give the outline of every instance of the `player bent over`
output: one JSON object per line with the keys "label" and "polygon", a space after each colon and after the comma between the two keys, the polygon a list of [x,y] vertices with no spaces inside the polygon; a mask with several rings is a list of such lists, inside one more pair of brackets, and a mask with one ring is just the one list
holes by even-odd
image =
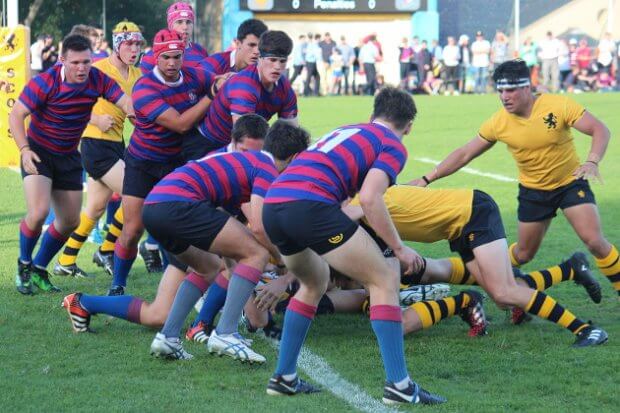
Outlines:
{"label": "player bent over", "polygon": [[[391,187],[386,193],[384,199],[395,226],[403,239],[427,242],[433,242],[443,239],[449,240],[451,250],[458,253],[480,286],[488,292],[493,300],[500,306],[517,306],[530,313],[553,322],[567,329],[576,335],[575,348],[601,344],[607,340],[607,332],[580,320],[545,293],[531,288],[515,280],[509,258],[505,233],[498,206],[491,197],[482,191],[462,189],[448,189],[436,190],[403,185]],[[452,299],[416,304],[404,313],[408,331],[430,325],[453,313],[458,309]],[[356,207],[358,215],[351,215],[357,219],[361,218],[363,211],[361,207]]]}
{"label": "player bent over", "polygon": [[[121,193],[124,173],[124,163],[123,159],[125,147],[123,140],[123,129],[126,115],[123,111],[104,99],[99,99],[92,112],[90,122],[84,131],[81,143],[82,162],[85,170],[88,174],[86,207],[81,214],[79,226],[71,235],[53,271],[55,275],[90,276],[76,265],[77,257],[85,241],[98,220],[104,212],[113,192]],[[134,66],[140,54],[144,39],[137,25],[131,22],[124,21],[117,24],[113,30],[113,54],[109,57],[98,61],[92,66],[97,68],[117,82],[126,96],[130,96],[134,85],[141,75],[141,71]],[[111,274],[112,268],[113,242],[108,241],[107,245],[103,245],[96,254]],[[122,215],[119,209],[116,221],[122,222]]]}
{"label": "player bent over", "polygon": [[[98,98],[102,97],[120,107],[129,115],[133,115],[131,102],[115,81],[96,68],[91,68],[92,50],[89,40],[79,35],[69,35],[63,41],[63,50],[60,59],[61,63],[42,73],[29,81],[12,110],[9,119],[10,127],[21,154],[21,164],[27,208],[27,213],[20,225],[18,269],[16,277],[17,292],[28,295],[33,293],[33,284],[43,291],[60,291],[50,281],[46,268],[49,262],[62,247],[73,230],[78,226],[82,197],[82,168],[78,146],[82,134],[90,118],[91,110]],[[56,217],[43,236],[38,252],[33,260],[32,254],[41,232],[42,226],[50,208],[50,203],[54,204]],[[31,121],[26,132],[24,121],[30,115]]]}
{"label": "player bent over", "polygon": [[405,164],[407,153],[401,139],[410,132],[416,109],[411,96],[394,88],[384,88],[375,99],[371,123],[344,126],[328,134],[296,158],[285,172],[278,177],[267,193],[263,213],[263,223],[270,239],[280,250],[285,264],[296,276],[301,284],[299,290],[290,301],[285,316],[282,337],[276,370],[267,387],[267,393],[271,395],[291,395],[319,391],[316,387],[300,379],[296,371],[297,359],[320,300],[326,290],[329,279],[328,265],[362,283],[369,290],[372,304],[370,309],[371,323],[378,340],[387,377],[383,399],[385,403],[442,403],[445,399],[427,392],[409,378],[404,355],[402,329],[402,317],[398,299],[399,275],[395,269],[390,267],[379,249],[368,234],[342,212],[339,204],[359,191],[361,203],[372,227],[389,245],[408,273],[418,269],[422,258],[401,241],[390,219],[383,201],[383,193],[393,183]]}

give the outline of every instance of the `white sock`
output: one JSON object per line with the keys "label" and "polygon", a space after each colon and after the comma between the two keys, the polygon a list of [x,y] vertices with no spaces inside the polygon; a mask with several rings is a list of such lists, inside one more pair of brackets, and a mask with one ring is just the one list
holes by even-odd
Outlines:
{"label": "white sock", "polygon": [[295,379],[297,376],[297,374],[296,373],[292,373],[294,374],[282,375],[282,378],[287,381],[291,381]]}
{"label": "white sock", "polygon": [[398,382],[394,383],[395,387],[399,390],[403,390],[407,388],[409,386],[410,380],[411,382],[409,375],[402,380]]}

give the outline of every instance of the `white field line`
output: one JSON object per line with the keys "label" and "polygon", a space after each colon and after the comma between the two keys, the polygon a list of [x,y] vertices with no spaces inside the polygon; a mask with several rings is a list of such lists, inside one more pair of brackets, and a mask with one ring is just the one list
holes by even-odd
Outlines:
{"label": "white field line", "polygon": [[[298,367],[302,369],[313,381],[321,385],[323,390],[327,390],[353,407],[363,412],[372,413],[392,413],[399,411],[389,408],[380,401],[373,398],[357,385],[349,382],[342,377],[323,359],[303,346],[298,359]],[[274,348],[278,349],[278,342],[274,340],[269,340],[271,344]]]}
{"label": "white field line", "polygon": [[[460,171],[474,175],[485,177],[504,182],[518,182],[518,180],[514,178],[499,174],[488,173],[471,168],[465,167],[460,169]],[[412,158],[416,161],[437,165],[441,162],[428,158],[423,157],[421,158]]]}

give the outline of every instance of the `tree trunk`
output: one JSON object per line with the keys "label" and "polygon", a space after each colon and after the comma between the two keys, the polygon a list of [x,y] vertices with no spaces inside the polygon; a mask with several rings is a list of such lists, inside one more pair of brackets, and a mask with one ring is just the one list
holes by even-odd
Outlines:
{"label": "tree trunk", "polygon": [[196,40],[206,48],[210,53],[218,52],[223,50],[223,45],[221,44],[222,32],[222,17],[224,6],[224,0],[206,0],[204,3],[204,7],[202,10],[198,10],[199,13],[200,27],[199,33],[197,33]]}
{"label": "tree trunk", "polygon": [[36,17],[44,1],[45,0],[36,0],[30,5],[28,14],[25,20],[24,21],[24,25],[30,27],[32,23]]}

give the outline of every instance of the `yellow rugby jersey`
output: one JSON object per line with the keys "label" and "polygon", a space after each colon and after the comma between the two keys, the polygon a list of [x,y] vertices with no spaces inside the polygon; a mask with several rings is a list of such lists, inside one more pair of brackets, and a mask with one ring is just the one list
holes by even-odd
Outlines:
{"label": "yellow rugby jersey", "polygon": [[[122,142],[124,125],[126,114],[122,110],[112,103],[100,97],[93,108],[92,113],[99,115],[107,114],[113,116],[114,120],[113,126],[107,131],[103,132],[97,127],[89,123],[86,128],[82,136],[92,138],[118,142]],[[130,97],[134,85],[142,74],[139,68],[132,66],[128,67],[128,79],[124,78],[116,67],[111,63],[110,58],[105,58],[94,63],[93,66],[97,68],[117,82],[125,94]]]}
{"label": "yellow rugby jersey", "polygon": [[573,139],[571,128],[576,121],[580,119],[585,111],[584,107],[566,96],[543,94],[536,98],[529,118],[524,118],[509,113],[503,108],[482,124],[479,131],[479,136],[490,142],[500,141],[506,144],[517,164],[519,171],[519,181],[524,187],[543,190],[552,190],[568,184],[574,180],[572,174],[580,165]]}
{"label": "yellow rugby jersey", "polygon": [[[392,220],[401,238],[407,241],[430,243],[442,240],[452,240],[460,236],[463,228],[471,219],[473,196],[473,189],[442,189],[424,188],[406,185],[394,185],[388,189],[384,195],[384,200]],[[351,203],[359,206],[359,196],[355,197]]]}

